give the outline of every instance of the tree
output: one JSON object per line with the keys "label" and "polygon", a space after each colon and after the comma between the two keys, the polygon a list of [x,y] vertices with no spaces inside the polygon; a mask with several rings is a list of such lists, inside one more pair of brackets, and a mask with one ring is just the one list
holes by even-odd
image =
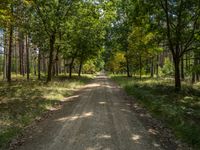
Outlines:
{"label": "tree", "polygon": [[163,31],[166,32],[168,43],[169,50],[171,51],[173,58],[174,65],[175,71],[175,87],[176,91],[180,91],[181,87],[180,68],[180,61],[182,57],[185,53],[194,49],[196,49],[196,46],[194,46],[195,40],[195,35],[199,33],[198,25],[200,14],[200,5],[199,1],[189,1],[181,0],[177,1],[167,0],[163,0],[165,1],[160,1],[160,4],[163,10],[165,19],[163,21],[167,25],[163,25]]}
{"label": "tree", "polygon": [[37,19],[41,24],[45,30],[44,29],[46,35],[48,36],[49,40],[49,56],[48,69],[47,82],[51,81],[52,76],[52,72],[54,57],[55,47],[56,41],[56,37],[60,31],[62,26],[66,21],[66,20],[69,15],[71,9],[75,1],[67,0],[68,1],[62,0],[56,0],[44,1],[34,0],[29,4],[32,6],[33,10],[36,14],[35,19]]}

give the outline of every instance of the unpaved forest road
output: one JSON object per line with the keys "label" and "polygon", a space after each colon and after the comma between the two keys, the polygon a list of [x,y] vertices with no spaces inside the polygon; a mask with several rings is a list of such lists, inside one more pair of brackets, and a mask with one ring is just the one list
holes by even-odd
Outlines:
{"label": "unpaved forest road", "polygon": [[66,102],[66,104],[61,109],[56,112],[49,118],[45,120],[40,122],[34,130],[35,131],[30,132],[30,138],[26,140],[24,144],[16,149],[25,150],[152,150],[163,149],[153,139],[148,133],[145,129],[140,121],[136,117],[132,111],[131,111],[129,102],[125,100],[121,90],[108,79],[105,75],[101,74],[94,81],[83,88],[78,94],[71,97],[70,102]]}

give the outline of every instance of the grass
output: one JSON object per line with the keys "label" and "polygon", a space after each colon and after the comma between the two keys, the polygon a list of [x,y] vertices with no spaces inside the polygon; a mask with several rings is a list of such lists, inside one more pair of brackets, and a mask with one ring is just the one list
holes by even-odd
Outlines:
{"label": "grass", "polygon": [[194,149],[200,149],[200,88],[199,83],[193,86],[183,83],[182,91],[178,93],[174,92],[173,80],[167,79],[158,79],[144,78],[140,80],[136,78],[128,78],[121,75],[117,76],[118,75],[112,75],[111,78],[115,81],[122,87],[125,89],[128,94],[136,98],[139,103],[149,111],[156,117],[164,122],[168,127],[172,129],[176,136],[183,141],[194,147]]}
{"label": "grass", "polygon": [[43,81],[32,80],[28,81],[22,78],[15,78],[11,85],[1,81],[0,84],[0,142],[0,149],[6,149],[10,141],[17,135],[28,125],[36,119],[40,119],[41,115],[48,111],[56,109],[61,103],[64,98],[65,97],[69,96],[73,93],[73,89],[75,89],[89,82],[93,77],[85,74],[83,77],[79,78],[76,76],[71,79],[61,76],[59,78],[55,78],[52,82],[47,84]]}

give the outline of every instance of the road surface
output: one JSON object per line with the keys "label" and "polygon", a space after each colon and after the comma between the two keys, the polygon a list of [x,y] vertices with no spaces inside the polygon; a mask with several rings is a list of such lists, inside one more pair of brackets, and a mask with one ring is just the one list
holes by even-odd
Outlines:
{"label": "road surface", "polygon": [[23,150],[156,150],[163,149],[158,143],[148,132],[137,118],[135,114],[131,111],[130,104],[124,97],[122,90],[118,87],[103,74],[101,74],[91,83],[87,85],[74,95],[66,99],[66,101],[63,107],[55,112],[52,116],[45,120],[40,122],[28,135],[29,138],[19,147],[16,149]]}

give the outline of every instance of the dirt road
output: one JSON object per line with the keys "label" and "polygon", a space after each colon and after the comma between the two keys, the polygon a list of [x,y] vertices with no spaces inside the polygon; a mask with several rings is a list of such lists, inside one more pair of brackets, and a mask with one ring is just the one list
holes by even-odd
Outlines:
{"label": "dirt road", "polygon": [[92,83],[87,85],[79,92],[75,95],[67,99],[66,103],[61,109],[56,111],[51,117],[39,123],[36,128],[31,131],[29,137],[22,146],[21,146],[16,149],[23,150],[153,150],[162,149],[160,145],[152,138],[148,132],[130,109],[129,102],[125,100],[123,95],[121,89],[112,83],[104,74],[98,76]]}

